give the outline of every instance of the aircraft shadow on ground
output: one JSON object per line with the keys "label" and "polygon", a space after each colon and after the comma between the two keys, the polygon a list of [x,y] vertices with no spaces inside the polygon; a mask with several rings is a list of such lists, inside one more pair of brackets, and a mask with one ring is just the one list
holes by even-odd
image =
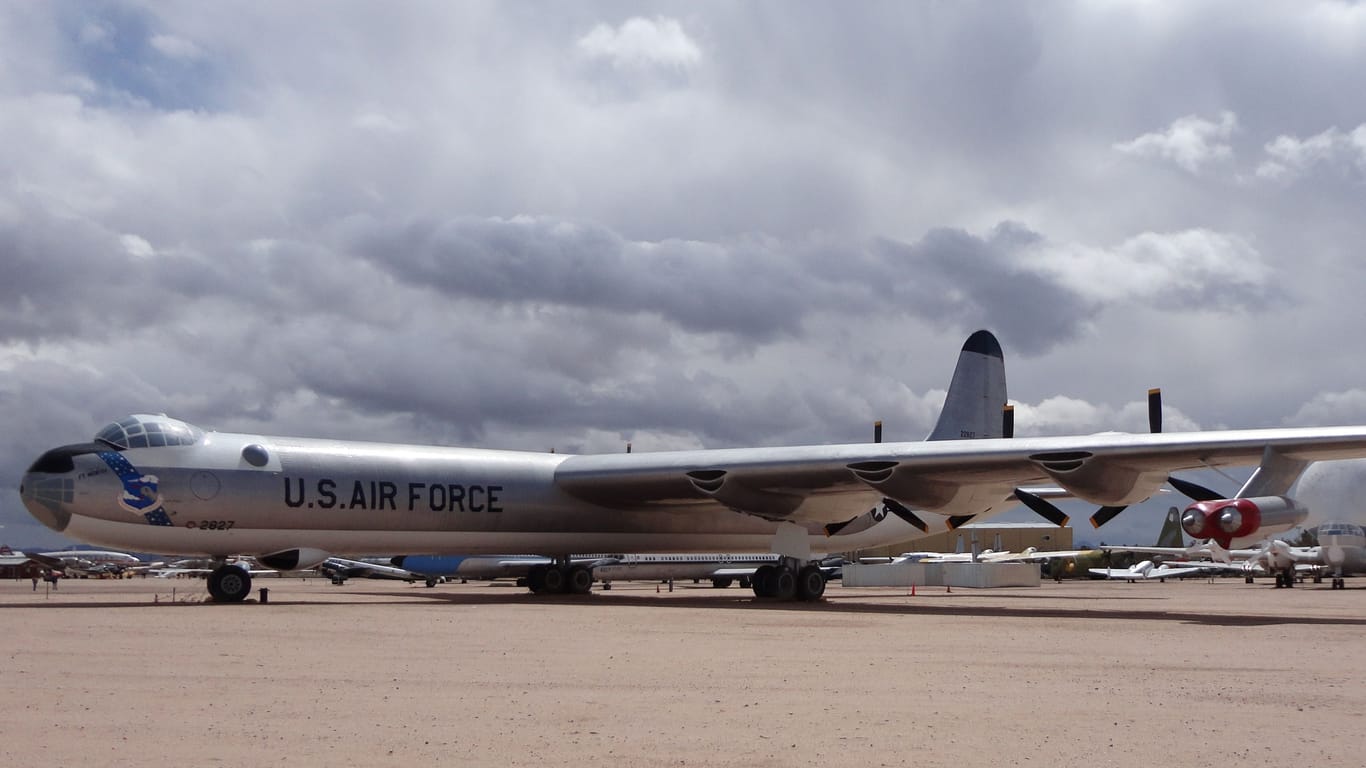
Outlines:
{"label": "aircraft shadow on ground", "polygon": [[[338,599],[294,601],[272,597],[271,605],[379,604],[421,606],[436,602],[458,605],[536,605],[548,607],[592,606],[626,610],[633,608],[660,607],[682,610],[708,610],[781,611],[796,613],[830,613],[978,617],[1012,619],[1066,618],[1090,620],[1163,621],[1222,626],[1316,625],[1325,626],[1366,626],[1366,617],[1284,616],[1256,614],[1207,613],[1121,607],[1096,607],[1097,598],[1084,596],[1010,595],[1010,601],[1021,601],[1020,605],[1003,606],[977,604],[975,598],[995,598],[1000,596],[967,593],[951,597],[955,605],[934,604],[943,597],[909,596],[902,592],[890,592],[885,596],[865,594],[847,597],[836,594],[814,603],[766,601],[740,590],[687,589],[688,595],[664,595],[630,591],[596,592],[580,596],[558,595],[535,595],[520,589],[509,589],[507,594],[469,593],[439,589],[414,589],[393,600],[374,600],[393,592],[366,591],[366,599],[351,603]],[[1085,602],[1087,607],[1047,607],[1028,604],[1042,600],[1063,600]],[[1135,595],[1131,596],[1107,596],[1104,601],[1159,602],[1161,597]]]}
{"label": "aircraft shadow on ground", "polygon": [[[628,610],[635,608],[668,608],[678,610],[728,610],[883,615],[976,617],[1006,619],[1079,619],[1091,621],[1161,621],[1220,626],[1265,626],[1288,625],[1333,626],[1366,626],[1366,617],[1206,613],[1137,608],[1096,606],[1097,598],[1085,596],[1012,595],[1007,599],[1021,604],[1007,606],[978,604],[974,598],[1001,598],[997,595],[960,594],[952,597],[954,604],[938,604],[945,596],[911,596],[900,590],[883,595],[862,594],[855,596],[827,595],[826,599],[812,603],[758,600],[746,591],[691,589],[689,595],[662,595],[631,591],[597,592],[586,595],[535,595],[520,589],[509,589],[506,594],[471,593],[448,589],[423,589],[396,593],[391,590],[366,589],[322,599],[291,599],[287,593],[273,592],[265,608],[287,609],[292,606],[331,606],[348,607],[377,605],[425,608],[435,602],[465,606],[537,605],[549,608],[595,607]],[[64,600],[0,604],[0,609],[13,608],[41,609],[48,608],[104,609],[117,608],[155,609],[202,606],[222,611],[262,606],[258,598],[230,604],[215,604],[204,595],[190,595],[177,600],[97,601]],[[1088,603],[1087,607],[1048,607],[1028,604],[1041,599],[1076,601]],[[1160,596],[1105,596],[1104,601],[1160,601]],[[354,593],[356,600],[345,599]]]}

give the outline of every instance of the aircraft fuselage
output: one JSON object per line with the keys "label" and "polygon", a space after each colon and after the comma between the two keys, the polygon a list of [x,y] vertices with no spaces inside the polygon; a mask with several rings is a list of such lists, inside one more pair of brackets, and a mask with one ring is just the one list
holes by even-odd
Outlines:
{"label": "aircraft fuselage", "polygon": [[[576,498],[555,485],[555,471],[564,455],[206,432],[195,444],[117,449],[96,443],[55,449],[37,460],[24,479],[23,498],[33,515],[65,536],[101,545],[167,554],[222,556],[308,547],[332,553],[500,553],[520,551],[556,556],[579,552],[769,551],[777,524],[702,499],[684,511],[606,508]],[[815,550],[839,551],[924,535],[893,516],[848,536],[826,537],[818,525],[805,525]],[[853,508],[850,517],[868,510]]]}

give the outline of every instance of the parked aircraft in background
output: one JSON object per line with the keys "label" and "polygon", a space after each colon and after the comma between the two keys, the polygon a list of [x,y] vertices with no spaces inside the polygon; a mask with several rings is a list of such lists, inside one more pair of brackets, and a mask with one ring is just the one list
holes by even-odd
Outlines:
{"label": "parked aircraft in background", "polygon": [[1366,527],[1348,522],[1331,522],[1321,524],[1317,528],[1319,562],[1333,573],[1332,588],[1337,589],[1345,589],[1344,575],[1366,573]]}
{"label": "parked aircraft in background", "polygon": [[[1180,434],[1118,434],[1004,439],[1006,394],[1003,355],[995,336],[979,330],[964,344],[938,423],[926,442],[748,448],[578,456],[209,432],[163,415],[135,415],[104,427],[92,442],[55,448],[39,456],[23,478],[20,495],[31,514],[58,533],[104,546],[220,558],[248,554],[269,568],[310,569],[339,554],[537,552],[555,563],[531,568],[527,583],[536,592],[585,592],[592,586],[592,571],[569,560],[573,552],[770,552],[781,556],[780,564],[759,566],[752,587],[759,597],[812,600],[823,595],[826,581],[815,553],[854,551],[920,537],[939,525],[952,528],[1021,503],[1060,526],[1068,517],[1030,487],[1052,483],[1079,499],[1104,506],[1105,515],[1152,496],[1176,471],[1239,465],[1260,465],[1237,498],[1211,512],[1219,537],[1237,537],[1303,519],[1303,510],[1275,501],[1313,460],[1366,457],[1366,427],[1244,430]],[[225,563],[209,574],[208,589],[217,601],[241,601],[250,591],[250,575]]]}
{"label": "parked aircraft in background", "polygon": [[1088,569],[1091,574],[1108,579],[1130,581],[1128,582],[1157,580],[1164,581],[1168,578],[1192,575],[1209,571],[1206,567],[1193,565],[1175,566],[1167,564],[1156,564],[1151,560],[1145,560],[1125,569],[1114,569],[1094,568]]}
{"label": "parked aircraft in background", "polygon": [[[318,569],[340,584],[348,578],[386,578],[411,582],[422,581],[431,587],[450,578],[466,580],[525,579],[533,568],[554,564],[550,558],[528,555],[506,555],[502,556],[401,556],[386,560],[375,558],[356,560],[331,557]],[[743,555],[676,553],[672,554],[576,555],[570,557],[572,563],[588,568],[594,579],[609,589],[611,581],[709,579],[717,587],[726,587],[738,580],[746,587],[759,566],[779,563],[779,556],[771,554],[749,554]],[[827,575],[838,568],[824,563]]]}
{"label": "parked aircraft in background", "polygon": [[[494,580],[504,578],[522,579],[527,577],[533,568],[546,568],[556,564],[552,558],[536,555],[522,554],[500,555],[403,555],[394,557],[389,561],[391,565],[421,574],[425,577],[467,580]],[[577,565],[596,560],[599,555],[574,555],[569,558],[570,564]]]}
{"label": "parked aircraft in background", "polygon": [[143,568],[148,565],[135,556],[124,552],[85,549],[87,550],[65,550],[41,553],[28,552],[22,553],[28,558],[50,569],[68,574],[74,574],[86,576],[117,575]]}
{"label": "parked aircraft in background", "polygon": [[775,554],[730,555],[673,553],[628,555],[603,561],[594,567],[594,577],[604,582],[604,588],[610,588],[611,581],[656,581],[698,579],[709,579],[716,588],[726,588],[739,579],[746,587],[759,567],[777,565],[781,559]]}
{"label": "parked aircraft in background", "polygon": [[[1319,543],[1315,546],[1294,546],[1279,538],[1269,538],[1250,548],[1226,549],[1214,541],[1197,542],[1187,546],[1174,545],[1170,542],[1151,547],[1139,546],[1118,546],[1105,548],[1114,551],[1137,552],[1183,558],[1188,561],[1204,558],[1243,574],[1250,583],[1254,573],[1261,572],[1274,576],[1277,588],[1294,586],[1297,575],[1307,572],[1316,574],[1315,581],[1325,571],[1331,573],[1333,590],[1345,588],[1344,575],[1366,573],[1366,526],[1335,520],[1321,523],[1315,529]],[[1169,521],[1176,512],[1174,508],[1169,511]]]}
{"label": "parked aircraft in background", "polygon": [[418,581],[425,581],[428,587],[433,587],[445,579],[441,577],[430,577],[380,562],[375,562],[371,559],[357,560],[335,557],[331,557],[317,566],[317,570],[325,576],[331,579],[332,583],[340,585],[350,578],[366,578],[399,580],[411,583]]}
{"label": "parked aircraft in background", "polygon": [[[750,587],[753,577],[761,567],[779,565],[780,557],[774,554],[706,554],[671,553],[667,554],[635,554],[603,558],[593,565],[593,575],[604,584],[604,589],[609,589],[612,581],[657,581],[710,580],[715,588],[725,588],[738,581],[743,589]],[[836,577],[844,559],[835,557],[822,560],[819,565],[827,579]]]}
{"label": "parked aircraft in background", "polygon": [[189,577],[207,577],[220,568],[232,568],[242,572],[246,578],[258,575],[279,575],[279,570],[260,567],[252,558],[232,557],[224,560],[216,558],[190,558],[182,559],[149,568],[148,574],[156,578]]}
{"label": "parked aircraft in background", "polygon": [[[545,567],[555,563],[551,558],[532,555],[467,556],[463,555],[405,555],[386,559],[377,557],[352,560],[334,557],[328,559],[318,568],[339,584],[352,577],[397,579],[410,582],[421,581],[430,587],[452,578],[464,580],[495,580],[499,578],[526,578],[533,567]],[[571,563],[594,563],[602,556],[571,556]]]}

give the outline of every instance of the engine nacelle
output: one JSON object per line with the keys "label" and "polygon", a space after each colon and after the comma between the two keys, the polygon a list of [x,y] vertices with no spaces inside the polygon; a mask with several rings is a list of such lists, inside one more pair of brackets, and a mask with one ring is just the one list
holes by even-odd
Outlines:
{"label": "engine nacelle", "polygon": [[269,568],[282,571],[307,570],[319,566],[332,555],[328,552],[313,548],[299,548],[280,551],[257,557],[257,561]]}
{"label": "engine nacelle", "polygon": [[1182,513],[1181,526],[1187,534],[1197,539],[1211,539],[1227,549],[1234,539],[1278,533],[1291,529],[1306,519],[1309,510],[1288,497],[1282,496],[1261,497],[1204,501],[1193,503]]}
{"label": "engine nacelle", "polygon": [[1123,506],[1143,501],[1159,491],[1168,478],[1165,471],[1145,471],[1114,462],[1086,451],[1067,451],[1033,454],[1028,458],[1059,485],[1077,497],[1094,504],[1109,506]]}

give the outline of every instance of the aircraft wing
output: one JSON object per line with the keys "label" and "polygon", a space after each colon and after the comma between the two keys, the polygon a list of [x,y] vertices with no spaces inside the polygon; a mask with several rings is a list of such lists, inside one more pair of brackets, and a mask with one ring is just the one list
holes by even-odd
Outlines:
{"label": "aircraft wing", "polygon": [[1106,433],[1087,436],[953,440],[898,443],[727,449],[571,456],[557,465],[555,484],[575,497],[612,508],[686,511],[692,505],[716,503],[773,520],[824,523],[845,521],[852,501],[865,501],[870,508],[887,496],[909,507],[950,515],[983,514],[1015,503],[1014,489],[1053,482],[1087,502],[1104,505],[1134,503],[1156,493],[1170,472],[1214,467],[1258,465],[1266,453],[1294,462],[1366,457],[1366,426],[1143,434]]}
{"label": "aircraft wing", "polygon": [[1130,569],[1107,568],[1090,568],[1088,573],[1108,579],[1129,580],[1140,580],[1144,578],[1142,573],[1134,571]]}
{"label": "aircraft wing", "polygon": [[1018,553],[1004,553],[999,557],[990,562],[1031,562],[1060,558],[1069,558],[1095,552],[1095,549],[1086,549],[1082,550],[1026,551]]}
{"label": "aircraft wing", "polygon": [[330,557],[318,568],[324,572],[339,574],[345,578],[374,578],[400,580],[410,582],[424,580],[426,577],[396,566],[380,564],[335,557]]}
{"label": "aircraft wing", "polygon": [[22,554],[30,560],[48,568],[59,570],[66,570],[71,564],[64,559],[34,552],[23,552]]}
{"label": "aircraft wing", "polygon": [[1196,566],[1174,567],[1165,565],[1154,568],[1147,573],[1145,579],[1150,580],[1198,574],[1215,568],[1215,566]]}
{"label": "aircraft wing", "polygon": [[759,566],[756,565],[752,566],[742,566],[724,567],[718,568],[710,572],[709,577],[716,578],[722,578],[724,577],[735,578],[747,576],[752,576],[757,570]]}
{"label": "aircraft wing", "polygon": [[1101,551],[1110,551],[1155,554],[1188,559],[1193,558],[1208,557],[1216,561],[1226,563],[1236,559],[1244,559],[1260,554],[1262,550],[1246,549],[1225,549],[1213,542],[1197,543],[1189,547],[1169,547],[1134,545],[1097,547]]}
{"label": "aircraft wing", "polygon": [[[192,566],[171,566],[149,568],[146,572],[155,578],[168,578],[181,575],[200,576],[206,576],[214,571],[214,567]],[[260,575],[279,575],[280,571],[273,569],[253,567],[248,563],[240,560],[232,564],[253,576]]]}
{"label": "aircraft wing", "polygon": [[1243,573],[1256,570],[1255,565],[1249,561],[1243,560],[1226,563],[1214,561],[1184,561],[1170,561],[1166,564],[1171,567],[1188,567],[1208,571],[1221,571]]}

